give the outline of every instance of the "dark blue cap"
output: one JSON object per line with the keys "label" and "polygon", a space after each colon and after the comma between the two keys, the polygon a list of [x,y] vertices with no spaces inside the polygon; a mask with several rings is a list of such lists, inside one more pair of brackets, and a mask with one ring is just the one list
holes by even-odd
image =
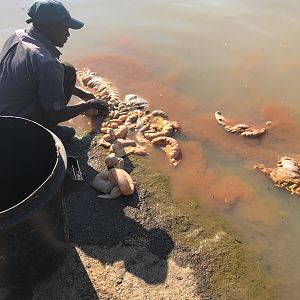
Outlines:
{"label": "dark blue cap", "polygon": [[39,23],[48,23],[59,22],[63,24],[69,28],[75,29],[79,29],[83,27],[84,23],[71,17],[70,13],[68,11],[60,1],[54,0],[40,0],[33,3],[32,5],[28,10],[28,14],[31,18],[26,21],[28,23],[32,22]]}

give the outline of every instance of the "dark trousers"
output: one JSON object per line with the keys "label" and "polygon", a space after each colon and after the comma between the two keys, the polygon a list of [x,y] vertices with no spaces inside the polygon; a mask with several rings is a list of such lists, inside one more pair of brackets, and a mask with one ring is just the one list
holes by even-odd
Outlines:
{"label": "dark trousers", "polygon": [[[76,72],[75,68],[72,64],[65,62],[62,63],[62,64],[64,68],[64,83],[63,81],[64,92],[66,99],[66,105],[68,104],[72,96],[73,92],[76,82]],[[45,125],[47,128],[51,129],[57,125],[58,124],[54,124],[48,121]]]}
{"label": "dark trousers", "polygon": [[[66,98],[66,103],[67,105],[73,95],[73,91],[76,83],[76,72],[75,68],[72,64],[65,62],[62,63],[62,64],[64,68],[64,81],[63,83],[65,96]],[[44,125],[46,127],[58,136],[62,141],[62,142],[67,141],[72,137],[75,135],[75,130],[72,128],[56,126],[58,124],[48,123]]]}
{"label": "dark trousers", "polygon": [[64,92],[66,97],[67,103],[66,103],[67,105],[72,96],[73,92],[76,82],[76,72],[75,67],[71,64],[67,62],[63,62],[62,64],[64,68],[64,80],[63,84],[64,88]]}

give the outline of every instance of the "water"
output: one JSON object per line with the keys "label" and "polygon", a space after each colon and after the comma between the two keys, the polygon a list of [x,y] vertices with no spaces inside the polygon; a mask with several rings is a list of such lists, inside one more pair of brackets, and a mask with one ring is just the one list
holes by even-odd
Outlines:
{"label": "water", "polygon": [[[81,67],[87,66],[114,82],[120,90],[122,96],[128,93],[136,93],[151,101],[152,108],[164,109],[172,119],[179,121],[183,128],[183,146],[184,159],[180,167],[175,170],[170,168],[164,154],[156,153],[154,161],[165,172],[170,174],[174,194],[179,198],[188,195],[195,199],[208,202],[215,206],[243,231],[247,243],[264,259],[266,270],[284,286],[283,296],[288,299],[298,299],[300,294],[299,280],[300,276],[300,199],[274,186],[270,179],[252,168],[255,163],[263,163],[272,168],[281,156],[299,154],[300,141],[299,137],[300,95],[299,75],[300,71],[300,30],[300,1],[268,0],[233,0],[221,1],[209,0],[161,1],[155,0],[149,1],[133,0],[129,1],[65,0],[65,4],[74,16],[85,21],[86,25],[82,30],[72,31],[70,40],[63,50],[63,58]],[[215,121],[213,113],[219,109],[226,117],[255,126],[264,126],[266,121],[271,121],[272,125],[266,136],[260,141],[230,135]],[[1,6],[0,39],[2,43],[14,29],[25,27],[26,9],[32,1],[14,1]],[[72,123],[82,127],[87,126],[85,118],[76,118]],[[186,203],[180,203],[185,210]]]}

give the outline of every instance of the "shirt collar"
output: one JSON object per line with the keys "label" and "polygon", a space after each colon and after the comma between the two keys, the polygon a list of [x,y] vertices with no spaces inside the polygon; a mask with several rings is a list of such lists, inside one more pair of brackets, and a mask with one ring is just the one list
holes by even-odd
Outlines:
{"label": "shirt collar", "polygon": [[62,53],[47,39],[44,35],[35,28],[33,24],[30,24],[25,30],[28,35],[38,40],[44,44],[47,48],[50,53],[55,57],[59,58]]}

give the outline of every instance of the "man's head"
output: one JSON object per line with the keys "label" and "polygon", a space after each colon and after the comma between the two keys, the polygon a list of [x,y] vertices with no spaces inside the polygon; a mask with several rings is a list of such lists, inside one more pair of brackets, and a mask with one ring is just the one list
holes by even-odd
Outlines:
{"label": "man's head", "polygon": [[30,17],[27,21],[27,23],[33,22],[34,26],[38,28],[55,46],[62,47],[65,43],[70,35],[69,28],[75,29],[79,29],[83,27],[84,23],[73,18],[71,16],[67,10],[60,1],[54,0],[40,0],[33,3],[33,5],[29,8],[28,13]]}

